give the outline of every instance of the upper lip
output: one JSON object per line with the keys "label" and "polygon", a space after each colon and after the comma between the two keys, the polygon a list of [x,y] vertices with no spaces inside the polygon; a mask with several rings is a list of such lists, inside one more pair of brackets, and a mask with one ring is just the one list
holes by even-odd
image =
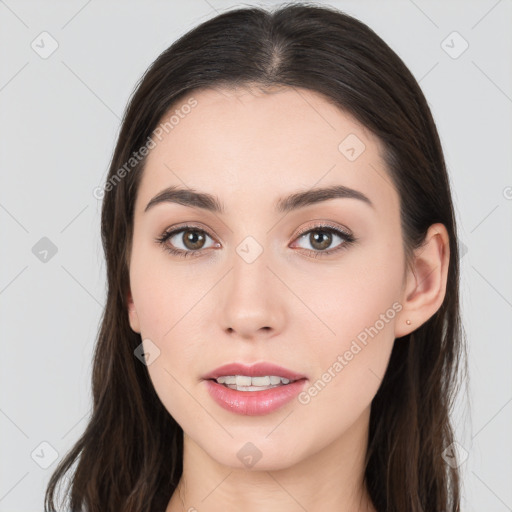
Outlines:
{"label": "upper lip", "polygon": [[215,379],[222,376],[233,376],[240,375],[253,377],[264,376],[278,376],[286,378],[292,381],[298,380],[306,378],[306,376],[280,366],[267,362],[261,362],[249,366],[241,363],[231,363],[221,366],[210,372],[202,377],[204,380]]}

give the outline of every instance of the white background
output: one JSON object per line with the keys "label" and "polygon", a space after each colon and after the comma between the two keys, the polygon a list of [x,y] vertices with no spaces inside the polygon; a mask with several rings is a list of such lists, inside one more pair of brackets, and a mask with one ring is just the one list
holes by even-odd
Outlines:
{"label": "white background", "polygon": [[[92,194],[104,181],[124,108],[137,80],[153,60],[183,33],[224,10],[247,5],[273,6],[280,2],[252,4],[215,0],[197,0],[185,2],[96,0],[37,2],[0,0],[0,163],[1,167],[0,218],[2,233],[0,279],[2,354],[0,362],[0,512],[42,511],[44,490],[56,461],[45,470],[37,464],[50,461],[53,448],[61,457],[70,449],[85,427],[91,404],[90,385],[91,356],[105,297],[105,268],[100,240],[100,202]],[[461,395],[454,420],[457,425],[457,440],[469,456],[463,464],[464,492],[463,511],[512,511],[512,440],[512,344],[511,213],[512,209],[511,136],[512,89],[512,1],[332,1],[330,4],[368,24],[397,52],[418,79],[430,105],[439,130],[452,183],[460,238],[467,250],[462,259],[463,318],[468,339],[470,376],[468,400]],[[58,250],[46,263],[39,260],[31,250],[42,237],[48,237]],[[41,46],[49,50],[52,37],[59,46],[46,60],[31,48],[32,41]],[[456,59],[445,52],[447,44],[459,52],[464,42],[451,33],[456,30],[470,46]],[[52,36],[39,36],[45,30]]]}

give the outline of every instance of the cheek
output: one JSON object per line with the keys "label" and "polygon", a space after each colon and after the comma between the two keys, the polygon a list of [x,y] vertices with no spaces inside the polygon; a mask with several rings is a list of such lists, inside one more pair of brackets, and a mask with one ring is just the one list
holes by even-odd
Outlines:
{"label": "cheek", "polygon": [[190,409],[190,396],[185,390],[190,384],[192,378],[190,370],[197,366],[198,347],[194,340],[204,339],[204,332],[200,334],[197,319],[197,315],[205,315],[206,301],[201,300],[209,286],[203,283],[198,285],[198,281],[190,265],[170,265],[164,252],[160,253],[145,247],[140,241],[132,255],[130,270],[130,285],[136,308],[141,330],[141,337],[145,344],[144,350],[156,346],[159,354],[147,368],[155,390],[165,407],[179,422],[180,412]]}
{"label": "cheek", "polygon": [[365,334],[371,331],[375,337],[382,333],[384,337],[392,330],[396,314],[403,307],[398,303],[401,293],[404,260],[403,254],[396,250],[396,246],[385,240],[395,240],[396,235],[380,233],[364,251],[360,251],[348,260],[338,280],[339,283],[331,294],[333,299],[330,314],[333,319],[339,318],[335,332],[344,339],[353,338],[360,336],[364,342]]}
{"label": "cheek", "polygon": [[138,246],[132,257],[130,276],[130,285],[141,327],[141,335],[145,338],[150,338],[158,344],[172,337],[174,332],[193,310],[200,300],[205,291],[204,286],[198,285],[191,265],[170,265],[168,257],[162,249],[155,252],[155,248],[145,248],[140,241]]}
{"label": "cheek", "polygon": [[402,308],[399,301],[402,273],[402,260],[393,250],[380,251],[381,259],[360,254],[352,261],[346,263],[345,270],[329,281],[329,287],[323,287],[329,291],[308,296],[313,300],[312,309],[320,312],[319,316],[335,334],[326,331],[325,341],[315,347],[317,381],[313,385],[304,400],[318,401],[317,405],[326,404],[339,404],[353,411],[362,409],[370,403],[377,391],[387,366],[394,342],[394,327],[397,315]]}
{"label": "cheek", "polygon": [[305,280],[303,293],[307,298],[307,303],[329,329],[322,329],[325,341],[338,347],[341,351],[346,343],[355,338],[359,338],[363,343],[371,330],[373,336],[382,333],[386,337],[393,329],[394,319],[402,307],[398,301],[400,297],[402,270],[400,263],[392,263],[389,259],[387,265],[365,257],[357,255],[353,264],[348,262],[340,271],[316,280],[314,288],[309,280]]}
{"label": "cheek", "polygon": [[387,367],[394,342],[394,318],[396,314],[397,304],[393,307],[388,297],[384,296],[379,298],[374,295],[369,297],[358,297],[343,295],[348,301],[343,304],[341,298],[337,308],[333,309],[328,321],[337,334],[315,348],[314,352],[309,348],[305,347],[309,352],[311,359],[315,361],[315,377],[299,397],[299,401],[304,407],[304,420],[314,424],[311,428],[322,432],[323,440],[334,439],[349,428],[370,405],[378,390]]}

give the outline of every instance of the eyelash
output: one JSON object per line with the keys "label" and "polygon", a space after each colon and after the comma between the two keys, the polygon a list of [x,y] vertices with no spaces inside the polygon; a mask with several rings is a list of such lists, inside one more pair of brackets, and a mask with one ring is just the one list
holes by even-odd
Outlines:
{"label": "eyelash", "polygon": [[[334,249],[323,251],[303,249],[311,254],[313,258],[321,257],[329,255],[345,249],[357,241],[353,235],[340,229],[340,228],[327,224],[319,224],[308,228],[300,232],[295,239],[298,239],[311,232],[315,232],[332,233],[337,235],[345,241]],[[173,236],[178,233],[189,230],[201,233],[213,238],[208,232],[197,226],[193,225],[184,225],[169,231],[167,230],[154,240],[162,246],[164,250],[173,255],[181,257],[195,257],[200,255],[205,249],[194,251],[192,250],[184,251],[180,249],[175,249],[169,246],[166,242]]]}

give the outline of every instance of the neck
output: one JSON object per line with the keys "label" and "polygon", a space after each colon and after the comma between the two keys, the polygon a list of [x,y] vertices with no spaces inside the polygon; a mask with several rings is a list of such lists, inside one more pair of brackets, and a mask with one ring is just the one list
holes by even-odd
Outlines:
{"label": "neck", "polygon": [[312,446],[308,456],[291,465],[281,464],[277,467],[258,471],[258,462],[252,469],[241,469],[220,464],[206,453],[197,443],[185,434],[184,443],[183,474],[165,512],[224,512],[232,510],[276,512],[286,510],[306,510],[310,512],[375,512],[364,483],[364,460],[368,441],[369,407],[343,435],[317,451]]}

